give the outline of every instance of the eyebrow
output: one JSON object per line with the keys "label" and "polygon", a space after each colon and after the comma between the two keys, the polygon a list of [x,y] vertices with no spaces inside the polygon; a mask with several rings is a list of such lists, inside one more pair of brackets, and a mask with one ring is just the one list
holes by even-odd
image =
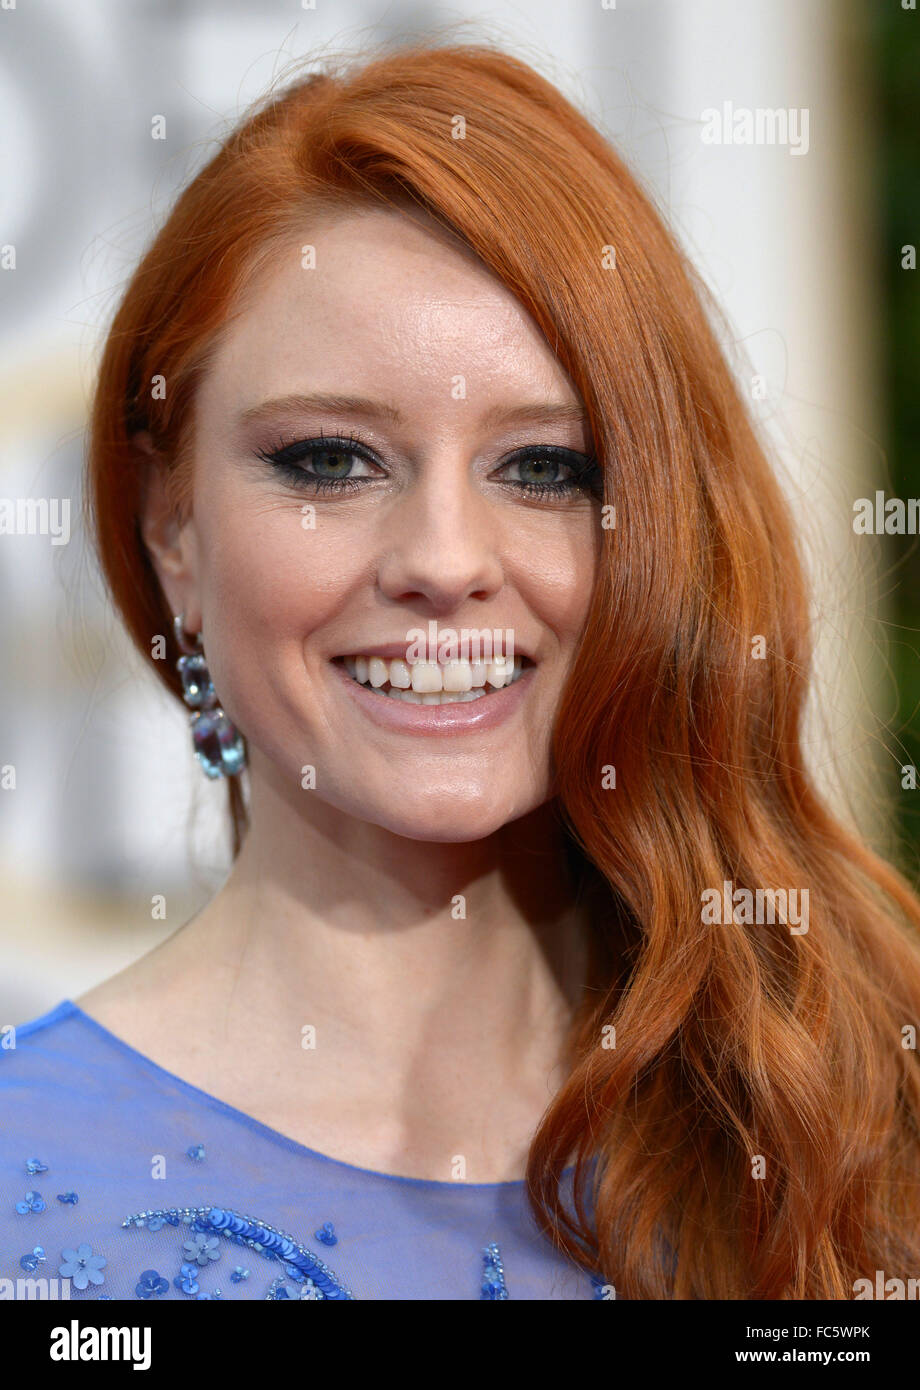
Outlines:
{"label": "eyebrow", "polygon": [[[317,410],[361,416],[368,419],[382,419],[398,425],[403,423],[403,417],[397,409],[389,404],[358,396],[317,393],[313,394],[291,394],[266,400],[243,411],[238,417],[238,424],[245,425],[267,421],[279,414]],[[533,402],[510,407],[494,407],[486,413],[481,422],[486,427],[534,421],[540,423],[568,422],[587,424],[586,411],[579,404],[541,402]]]}

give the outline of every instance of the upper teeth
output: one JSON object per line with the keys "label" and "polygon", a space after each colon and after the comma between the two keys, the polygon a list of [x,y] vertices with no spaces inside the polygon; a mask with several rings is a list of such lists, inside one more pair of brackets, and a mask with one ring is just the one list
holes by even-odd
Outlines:
{"label": "upper teeth", "polygon": [[452,692],[464,692],[490,685],[499,689],[519,678],[522,667],[522,657],[507,657],[486,663],[455,660],[442,664],[435,661],[421,661],[410,664],[401,659],[385,660],[379,657],[344,656],[344,663],[350,675],[359,682],[378,689],[388,682],[394,689],[411,690],[421,693]]}

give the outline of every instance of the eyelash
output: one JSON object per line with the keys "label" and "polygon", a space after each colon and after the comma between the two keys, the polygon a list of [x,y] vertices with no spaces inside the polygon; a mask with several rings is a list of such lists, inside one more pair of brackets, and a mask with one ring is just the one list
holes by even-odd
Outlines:
{"label": "eyelash", "polygon": [[[356,493],[373,478],[324,478],[308,472],[300,465],[302,461],[327,452],[341,452],[375,462],[361,441],[353,436],[321,436],[317,439],[301,440],[286,444],[280,441],[273,450],[258,450],[256,454],[296,487],[308,488],[317,494],[335,494]],[[562,482],[554,483],[501,480],[504,486],[510,487],[520,494],[539,499],[567,497],[579,491],[590,492],[597,490],[599,471],[595,458],[584,459],[581,455],[558,446],[544,445],[518,451],[505,465],[537,458],[561,463],[572,471],[574,476]]]}

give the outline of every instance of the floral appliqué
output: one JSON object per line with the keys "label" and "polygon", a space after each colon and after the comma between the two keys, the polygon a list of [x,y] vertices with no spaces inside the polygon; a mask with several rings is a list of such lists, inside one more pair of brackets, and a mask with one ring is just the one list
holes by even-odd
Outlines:
{"label": "floral appliqu\u00e9", "polygon": [[94,1254],[89,1243],[82,1243],[75,1249],[62,1250],[63,1262],[58,1269],[60,1276],[71,1278],[75,1287],[82,1290],[86,1288],[89,1282],[98,1285],[103,1284],[105,1276],[100,1272],[107,1262],[105,1256]]}

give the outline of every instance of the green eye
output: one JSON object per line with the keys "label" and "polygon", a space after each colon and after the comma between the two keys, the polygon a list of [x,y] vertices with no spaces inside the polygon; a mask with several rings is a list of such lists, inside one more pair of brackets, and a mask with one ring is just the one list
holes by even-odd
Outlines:
{"label": "green eye", "polygon": [[[594,460],[568,450],[543,445],[540,449],[524,451],[506,464],[506,468],[516,468],[526,476],[516,479],[504,479],[506,484],[535,497],[562,497],[578,492],[595,492],[600,482],[600,471]],[[559,470],[565,470],[569,476],[559,480]]]}
{"label": "green eye", "polygon": [[[280,444],[272,450],[258,451],[257,455],[293,486],[319,494],[357,492],[377,476],[369,469],[379,467],[361,441],[353,437],[322,437]],[[579,493],[598,495],[601,475],[595,460],[571,450],[549,445],[522,450],[502,465],[500,471],[516,469],[525,476],[516,478],[498,477],[500,484],[530,498],[557,500]],[[358,475],[354,470],[356,461],[365,465],[367,471]]]}

